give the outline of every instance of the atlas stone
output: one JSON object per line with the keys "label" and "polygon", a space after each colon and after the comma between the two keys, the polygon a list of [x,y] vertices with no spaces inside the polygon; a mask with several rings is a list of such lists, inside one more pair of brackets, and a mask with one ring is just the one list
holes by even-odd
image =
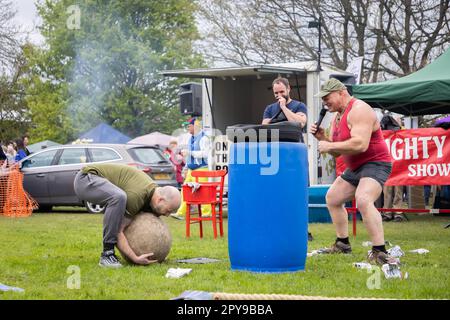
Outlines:
{"label": "atlas stone", "polygon": [[[129,226],[124,231],[125,237],[126,237],[131,248],[132,248],[136,255],[140,255],[152,252],[155,254],[149,258],[162,263],[170,252],[172,241],[172,237],[169,229],[164,221],[155,215],[150,213],[142,212],[135,216]],[[128,262],[132,262],[123,255]]]}

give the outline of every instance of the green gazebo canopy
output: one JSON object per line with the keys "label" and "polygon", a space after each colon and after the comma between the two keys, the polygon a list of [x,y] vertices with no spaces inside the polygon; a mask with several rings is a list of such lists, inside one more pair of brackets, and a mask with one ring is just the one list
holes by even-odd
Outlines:
{"label": "green gazebo canopy", "polygon": [[450,113],[450,48],[430,64],[412,74],[396,79],[378,83],[364,84],[353,86],[353,95],[358,98],[363,100],[368,103],[373,107],[380,108],[401,114],[412,116],[432,114],[441,114]]}

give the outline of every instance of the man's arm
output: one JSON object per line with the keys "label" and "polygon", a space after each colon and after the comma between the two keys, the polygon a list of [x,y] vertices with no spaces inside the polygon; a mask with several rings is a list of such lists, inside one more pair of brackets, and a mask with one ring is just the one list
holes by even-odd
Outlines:
{"label": "man's arm", "polygon": [[306,125],[307,119],[306,113],[300,112],[295,113],[285,106],[281,105],[281,109],[282,109],[288,121],[298,122],[300,123],[302,128]]}
{"label": "man's arm", "polygon": [[263,117],[262,124],[270,124],[270,121],[273,116],[271,113],[271,105],[270,105],[266,107],[264,111]]}
{"label": "man's arm", "polygon": [[[285,100],[284,99],[281,103],[280,101],[280,106],[283,112],[286,117],[287,121],[299,122],[302,128],[306,125],[307,120],[307,116],[305,112],[300,111],[294,112],[289,109],[285,104],[286,104]],[[270,124],[271,119],[269,107],[267,107],[264,113],[262,124]]]}
{"label": "man's arm", "polygon": [[331,142],[323,141],[319,142],[319,151],[322,152],[332,153],[340,155],[345,154],[352,155],[361,153],[366,151],[369,145],[371,135],[372,135],[374,124],[376,120],[376,116],[371,107],[365,103],[358,101],[353,107],[351,111],[349,112],[347,120],[350,130],[351,138],[345,141],[335,142]]}
{"label": "man's arm", "polygon": [[[300,123],[302,128],[306,125],[307,119],[306,113],[300,112],[295,113],[290,110],[291,109],[286,108],[284,109],[288,111],[284,111],[287,119],[289,121],[298,122]],[[262,124],[270,124],[271,118],[264,118],[262,122]]]}
{"label": "man's arm", "polygon": [[122,223],[119,230],[118,237],[117,247],[123,255],[127,257],[136,264],[142,265],[146,265],[157,262],[157,260],[148,260],[154,253],[149,253],[141,255],[142,256],[137,256],[130,246],[126,237],[125,236],[124,231],[129,224],[131,223],[132,219],[127,216],[124,216]]}

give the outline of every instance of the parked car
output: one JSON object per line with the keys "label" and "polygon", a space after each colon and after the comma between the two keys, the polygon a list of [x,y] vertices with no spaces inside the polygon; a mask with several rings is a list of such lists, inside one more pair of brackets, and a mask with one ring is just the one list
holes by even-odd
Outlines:
{"label": "parked car", "polygon": [[30,155],[21,161],[21,170],[24,175],[23,187],[39,204],[40,210],[50,210],[54,206],[85,206],[90,213],[103,212],[104,208],[99,205],[81,201],[75,193],[73,184],[76,173],[87,164],[96,163],[119,163],[133,166],[145,172],[160,186],[177,186],[174,170],[171,164],[163,154],[161,150],[156,147],[143,145],[111,144],[79,144],[77,145],[62,145],[48,148]]}

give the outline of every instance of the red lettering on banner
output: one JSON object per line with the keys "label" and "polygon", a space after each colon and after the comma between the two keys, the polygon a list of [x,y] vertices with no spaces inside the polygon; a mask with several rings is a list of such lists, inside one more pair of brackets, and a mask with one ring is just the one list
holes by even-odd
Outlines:
{"label": "red lettering on banner", "polygon": [[393,131],[383,131],[384,137],[391,155],[393,162],[392,173],[385,185],[450,185],[450,130],[446,130],[441,128],[425,128],[423,129],[417,129]]}

